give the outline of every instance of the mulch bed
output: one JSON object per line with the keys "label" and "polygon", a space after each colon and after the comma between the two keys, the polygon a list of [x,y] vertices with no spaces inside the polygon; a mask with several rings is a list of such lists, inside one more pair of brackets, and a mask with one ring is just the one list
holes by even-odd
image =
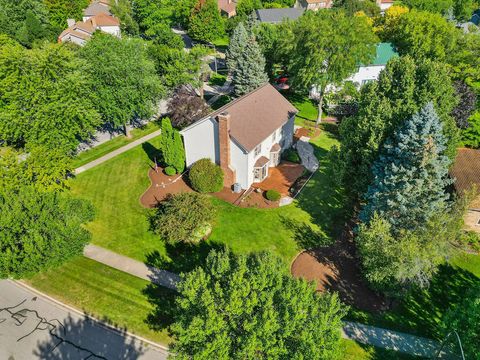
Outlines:
{"label": "mulch bed", "polygon": [[168,195],[183,192],[192,192],[193,190],[187,185],[182,176],[179,175],[169,176],[164,173],[162,168],[158,167],[158,172],[151,168],[148,173],[151,182],[150,186],[140,198],[140,203],[147,208],[153,208],[160,202],[166,199]]}
{"label": "mulch bed", "polygon": [[338,292],[341,299],[344,303],[354,306],[359,309],[372,312],[376,312],[386,310],[389,306],[386,299],[369,288],[362,277],[355,254],[355,246],[351,240],[341,239],[333,245],[329,247],[307,250],[299,254],[291,266],[291,272],[294,277],[299,277],[316,282],[318,291],[322,292],[327,291],[334,291]]}
{"label": "mulch bed", "polygon": [[315,138],[321,134],[321,130],[317,128],[311,127],[313,128],[309,128],[301,127],[303,128],[298,128],[295,132],[294,137],[294,141],[298,141],[301,137]]}

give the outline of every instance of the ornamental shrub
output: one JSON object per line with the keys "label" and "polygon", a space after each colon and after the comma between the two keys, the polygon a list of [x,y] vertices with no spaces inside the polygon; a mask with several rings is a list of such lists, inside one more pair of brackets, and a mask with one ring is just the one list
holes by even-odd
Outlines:
{"label": "ornamental shrub", "polygon": [[301,161],[297,151],[295,149],[291,148],[284,151],[283,156],[284,160],[291,162],[298,163],[302,162]]}
{"label": "ornamental shrub", "polygon": [[212,162],[209,158],[199,159],[195,164],[193,164],[189,172],[189,177],[190,183],[193,189],[201,193],[208,193],[219,192],[223,187],[224,174],[220,167]]}
{"label": "ornamental shrub", "polygon": [[171,166],[169,166],[164,169],[166,175],[171,176],[175,175],[177,172],[175,168]]}
{"label": "ornamental shrub", "polygon": [[169,243],[184,242],[198,242],[210,232],[215,215],[215,210],[208,196],[191,192],[189,193],[180,193],[175,195],[171,195],[163,202],[159,206],[155,215],[153,216],[152,223],[154,230],[160,235],[162,239]]}
{"label": "ornamental shrub", "polygon": [[272,190],[268,190],[265,195],[268,200],[272,201],[276,201],[280,200],[281,196],[281,195],[278,191],[271,189]]}

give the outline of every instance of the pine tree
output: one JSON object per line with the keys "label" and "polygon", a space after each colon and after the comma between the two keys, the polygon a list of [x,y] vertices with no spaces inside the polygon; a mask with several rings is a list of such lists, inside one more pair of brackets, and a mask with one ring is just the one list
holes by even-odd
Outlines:
{"label": "pine tree", "polygon": [[233,32],[228,49],[226,55],[227,62],[227,66],[230,72],[233,73],[237,66],[237,64],[242,53],[245,45],[248,41],[249,35],[243,23],[241,21],[236,27]]}
{"label": "pine tree", "polygon": [[368,223],[376,213],[391,224],[393,233],[398,233],[401,229],[416,230],[423,228],[433,215],[445,210],[448,197],[444,189],[451,183],[448,177],[449,158],[444,155],[447,141],[443,133],[442,125],[432,103],[428,103],[416,114],[409,119],[395,132],[393,137],[387,140],[380,156],[373,166],[374,180],[366,195],[367,204],[362,211],[360,215],[361,220]]}
{"label": "pine tree", "polygon": [[160,140],[160,146],[162,153],[163,157],[163,161],[167,166],[171,166],[175,168],[178,173],[183,172],[185,165],[185,154],[181,137],[178,131],[172,127],[169,117],[162,119],[161,129],[162,133]]}
{"label": "pine tree", "polygon": [[250,37],[243,46],[243,49],[236,63],[236,67],[233,73],[233,80],[234,90],[236,95],[242,95],[254,90],[268,81],[268,77],[265,70],[266,61],[260,47],[254,37]]}

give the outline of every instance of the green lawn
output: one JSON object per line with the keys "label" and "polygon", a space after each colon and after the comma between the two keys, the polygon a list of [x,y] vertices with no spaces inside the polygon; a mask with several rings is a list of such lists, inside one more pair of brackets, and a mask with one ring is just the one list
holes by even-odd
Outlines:
{"label": "green lawn", "polygon": [[218,38],[211,42],[215,47],[220,48],[226,48],[228,47],[230,38],[227,36],[223,36],[225,37]]}
{"label": "green lawn", "polygon": [[87,226],[93,236],[92,242],[96,244],[141,261],[147,261],[171,270],[180,271],[187,270],[201,262],[210,249],[227,245],[235,252],[242,253],[269,249],[281,256],[288,265],[299,250],[333,240],[335,224],[341,222],[343,214],[343,196],[330,172],[330,164],[326,155],[329,149],[336,141],[333,135],[325,131],[315,142],[317,154],[321,159],[322,167],[313,177],[294,204],[276,209],[239,208],[214,198],[212,199],[218,211],[218,217],[209,240],[197,246],[166,246],[160,238],[149,231],[148,210],[141,207],[139,198],[149,185],[147,173],[150,162],[148,154],[153,152],[158,143],[158,138],[121,155],[80,175],[70,183],[73,195],[91,200],[97,209],[96,219]]}
{"label": "green lawn", "polygon": [[351,340],[345,340],[345,338],[342,342],[344,350],[344,360],[408,360],[421,359],[420,357],[412,356],[400,353],[395,351],[382,349],[367,345],[361,344]]}
{"label": "green lawn", "polygon": [[442,336],[440,324],[443,316],[447,310],[461,301],[466,291],[475,284],[480,283],[480,255],[462,254],[451,260],[449,264],[442,265],[427,289],[414,291],[403,299],[393,310],[378,314],[373,314],[353,309],[349,312],[349,318],[364,323],[406,332],[440,340]]}
{"label": "green lawn", "polygon": [[111,140],[101,144],[93,148],[86,151],[81,152],[74,158],[73,163],[74,168],[81,166],[98,158],[129,143],[139,138],[149,134],[159,129],[161,125],[157,122],[151,122],[146,125],[140,128],[133,129],[131,132],[131,139],[123,135],[119,135]]}
{"label": "green lawn", "polygon": [[299,111],[297,115],[297,121],[301,121],[303,119],[314,121],[316,121],[318,114],[318,109],[317,104],[306,96],[303,96],[288,92],[282,93]]}
{"label": "green lawn", "polygon": [[[170,340],[166,327],[171,323],[171,316],[167,313],[172,307],[175,293],[167,289],[150,285],[150,283],[83,257],[78,257],[59,267],[37,275],[26,281],[32,286],[95,317],[103,320],[119,328],[127,330],[157,342],[167,345]],[[164,309],[166,313],[160,313],[159,309]]]}

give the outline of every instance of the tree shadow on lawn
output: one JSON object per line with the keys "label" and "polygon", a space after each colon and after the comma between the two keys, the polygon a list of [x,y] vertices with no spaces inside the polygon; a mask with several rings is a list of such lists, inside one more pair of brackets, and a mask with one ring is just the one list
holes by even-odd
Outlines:
{"label": "tree shadow on lawn", "polygon": [[167,256],[162,255],[157,251],[147,254],[146,261],[146,265],[156,267],[160,269],[167,270],[178,274],[185,273],[205,264],[206,258],[211,250],[223,250],[226,245],[213,242],[207,240],[203,240],[198,243],[183,243],[167,244],[165,245]]}
{"label": "tree shadow on lawn", "polygon": [[294,240],[297,244],[299,248],[304,249],[310,249],[320,247],[330,246],[335,240],[328,236],[320,230],[315,230],[312,226],[305,222],[298,222],[297,220],[293,220],[283,215],[279,215],[282,223],[286,229],[292,231]]}
{"label": "tree shadow on lawn", "polygon": [[169,328],[169,327],[174,321],[176,311],[176,305],[175,300],[178,293],[175,291],[153,283],[151,283],[141,292],[146,296],[148,301],[153,305],[154,309],[145,319],[145,323],[154,331],[161,331]]}
{"label": "tree shadow on lawn", "polygon": [[145,142],[143,143],[142,144],[142,148],[150,160],[151,162],[155,163],[155,160],[158,164],[162,164],[163,158],[162,153],[160,149],[158,149],[149,142]]}
{"label": "tree shadow on lawn", "polygon": [[480,284],[480,279],[470,272],[455,266],[445,264],[440,267],[438,272],[432,279],[428,288],[424,289],[412,289],[394,310],[381,314],[370,316],[363,314],[352,312],[356,320],[367,322],[373,325],[383,326],[435,339],[442,339],[442,330],[440,324],[442,318],[447,311],[461,302],[466,291],[476,284]]}

